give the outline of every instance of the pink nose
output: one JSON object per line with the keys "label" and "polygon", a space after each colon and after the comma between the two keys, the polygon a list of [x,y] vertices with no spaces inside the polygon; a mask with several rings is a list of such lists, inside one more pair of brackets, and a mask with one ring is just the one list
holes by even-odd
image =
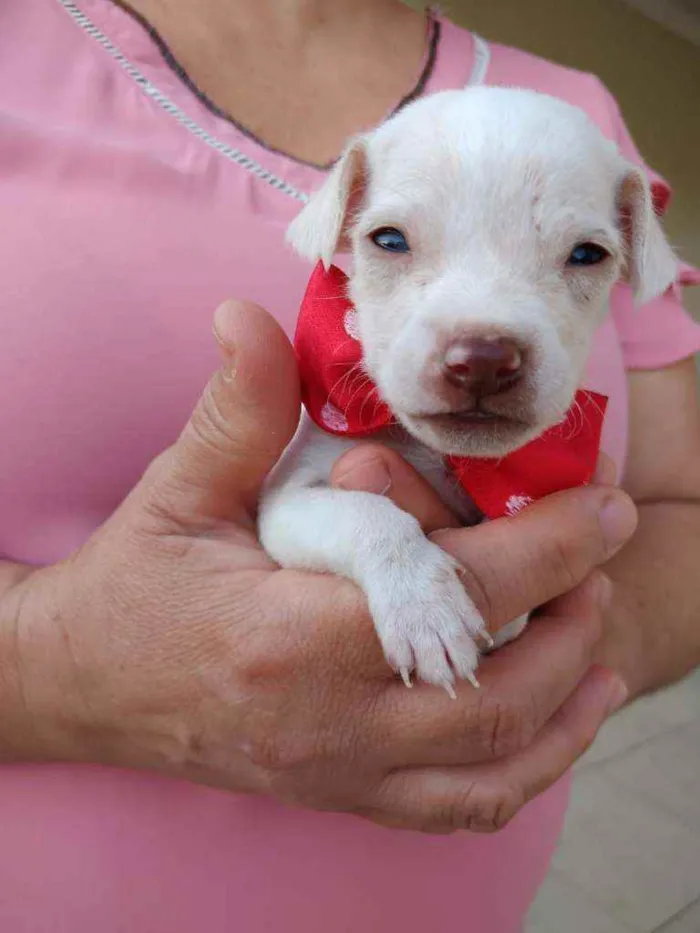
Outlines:
{"label": "pink nose", "polygon": [[478,398],[499,394],[514,386],[520,380],[523,365],[522,350],[515,341],[509,338],[483,338],[473,337],[459,339],[451,344],[446,350],[443,362],[444,374],[446,381]]}

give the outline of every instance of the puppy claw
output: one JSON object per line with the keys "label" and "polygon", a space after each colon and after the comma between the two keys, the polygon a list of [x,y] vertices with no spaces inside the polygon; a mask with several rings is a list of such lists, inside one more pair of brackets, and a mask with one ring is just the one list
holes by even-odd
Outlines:
{"label": "puppy claw", "polygon": [[480,634],[481,639],[483,640],[485,644],[487,649],[493,649],[495,642],[491,635],[487,631],[483,630]]}
{"label": "puppy claw", "polygon": [[480,689],[480,684],[475,675],[472,673],[466,675],[466,678],[475,689]]}
{"label": "puppy claw", "polygon": [[443,682],[442,686],[452,700],[457,700],[457,695],[452,684],[448,682]]}
{"label": "puppy claw", "polygon": [[408,688],[412,679],[440,686],[454,699],[456,695],[452,685],[455,680],[468,679],[476,686],[474,675],[480,652],[476,641],[485,629],[484,622],[456,576],[452,558],[438,547],[420,535],[415,542],[409,539],[397,552],[401,555],[406,551],[407,557],[383,564],[381,573],[373,574],[365,584],[370,609],[386,658]]}

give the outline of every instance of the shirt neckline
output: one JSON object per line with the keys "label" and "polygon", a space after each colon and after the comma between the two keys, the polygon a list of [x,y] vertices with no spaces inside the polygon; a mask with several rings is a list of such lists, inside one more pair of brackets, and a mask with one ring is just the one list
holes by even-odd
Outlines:
{"label": "shirt neckline", "polygon": [[[130,18],[144,31],[160,54],[163,62],[199,102],[216,117],[233,126],[241,135],[250,140],[257,146],[273,155],[280,156],[291,162],[320,171],[328,171],[338,159],[322,164],[300,158],[267,142],[239,120],[219,106],[204,92],[200,89],[174,54],[166,41],[154,26],[143,16],[129,7],[124,0],[107,0]],[[421,96],[430,80],[437,59],[442,29],[442,24],[429,7],[426,11],[425,25],[426,31],[423,54],[417,74],[409,91],[384,115],[386,119],[399,111],[409,103]]]}
{"label": "shirt neckline", "polygon": [[[304,203],[329,168],[310,164],[269,148],[242,130],[237,123],[218,115],[200,99],[165,61],[160,48],[133,14],[111,0],[55,0],[81,30],[108,54],[151,102],[204,144],[286,195]],[[452,89],[484,83],[490,60],[490,47],[482,38],[459,28],[438,14],[430,12],[431,21],[437,24],[437,40],[431,62],[429,46],[419,81],[410,94],[410,99],[446,89]],[[408,101],[405,97],[398,106],[405,106]]]}

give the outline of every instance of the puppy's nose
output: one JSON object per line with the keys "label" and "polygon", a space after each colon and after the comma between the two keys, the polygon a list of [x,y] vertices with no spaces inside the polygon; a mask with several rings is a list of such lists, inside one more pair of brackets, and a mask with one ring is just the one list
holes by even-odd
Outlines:
{"label": "puppy's nose", "polygon": [[499,394],[512,387],[520,378],[522,371],[522,350],[515,341],[509,338],[486,338],[473,337],[459,339],[451,344],[446,350],[443,361],[444,375],[447,381],[477,397],[482,397]]}

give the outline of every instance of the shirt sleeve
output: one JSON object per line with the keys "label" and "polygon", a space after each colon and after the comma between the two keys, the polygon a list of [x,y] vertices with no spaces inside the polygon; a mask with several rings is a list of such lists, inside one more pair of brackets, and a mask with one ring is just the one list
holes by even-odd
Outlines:
{"label": "shirt sleeve", "polygon": [[[700,350],[700,324],[696,322],[683,306],[682,291],[685,286],[700,285],[700,270],[680,260],[676,281],[665,294],[640,307],[635,306],[631,290],[627,285],[619,284],[614,288],[611,298],[611,312],[620,337],[624,361],[626,369],[655,369],[664,367],[694,354]],[[616,101],[609,95],[611,116],[617,144],[622,154],[630,161],[641,167],[649,176],[655,210],[660,217],[664,214],[673,194],[668,183],[644,162],[625,124]]]}

